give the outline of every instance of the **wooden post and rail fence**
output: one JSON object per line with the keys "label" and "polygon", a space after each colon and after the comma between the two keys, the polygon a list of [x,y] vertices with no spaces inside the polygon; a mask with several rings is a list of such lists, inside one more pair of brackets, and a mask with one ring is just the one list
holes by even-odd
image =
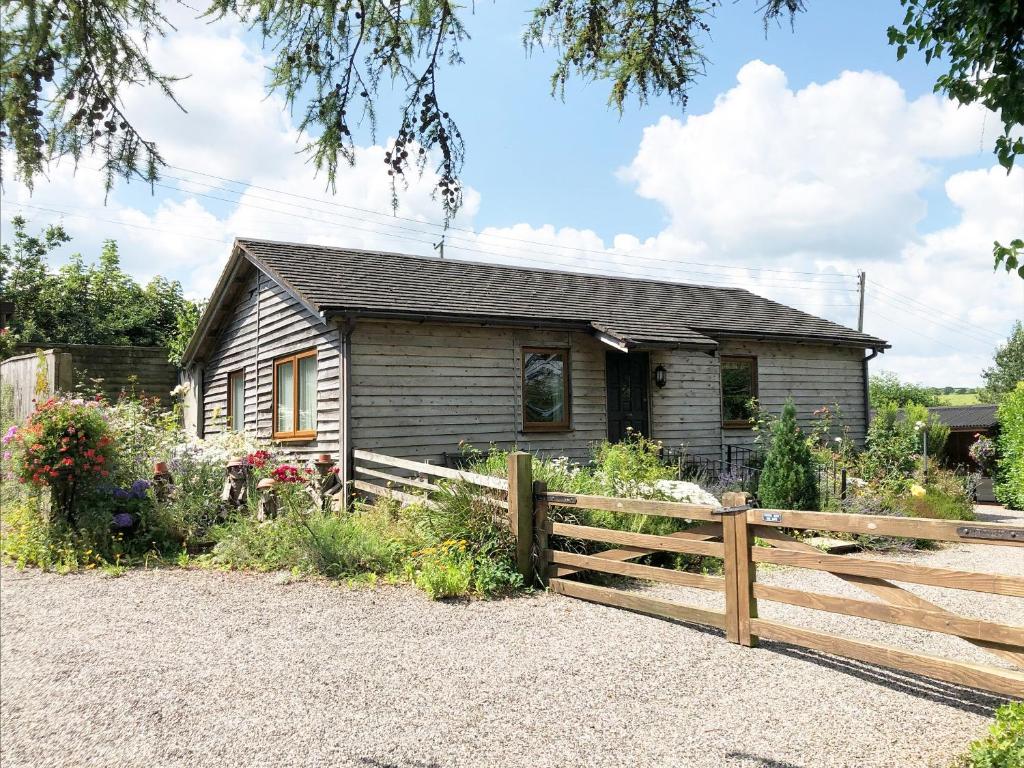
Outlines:
{"label": "wooden post and rail fence", "polygon": [[[424,476],[466,482],[479,487],[482,499],[506,515],[516,543],[516,566],[528,583],[535,580],[561,595],[722,630],[727,641],[751,648],[761,638],[996,693],[1024,698],[1024,627],[958,615],[894,582],[1024,598],[1024,577],[949,569],[859,556],[827,554],[797,538],[796,532],[816,531],[1024,548],[1024,528],[998,524],[852,514],[749,508],[744,494],[725,494],[722,507],[672,502],[549,492],[543,483],[533,481],[531,455],[522,452],[509,455],[507,478],[499,478],[355,450],[354,456],[355,490],[373,495],[391,495],[407,503],[433,503],[419,494],[440,488]],[[1000,665],[937,656],[758,617],[760,600],[957,636],[997,658]],[[645,595],[636,591],[582,582],[574,578],[586,571],[713,591],[724,595],[724,608],[718,610]],[[552,510],[599,510],[685,520],[689,527],[666,536],[569,523]],[[829,572],[874,599],[857,599],[759,582],[757,563]],[[659,551],[717,558],[722,562],[721,575],[698,574],[636,561]],[[612,547],[589,555],[571,551],[564,546],[571,541],[598,542]],[[380,464],[420,475],[411,478],[371,467]],[[357,476],[374,478],[374,484]]]}

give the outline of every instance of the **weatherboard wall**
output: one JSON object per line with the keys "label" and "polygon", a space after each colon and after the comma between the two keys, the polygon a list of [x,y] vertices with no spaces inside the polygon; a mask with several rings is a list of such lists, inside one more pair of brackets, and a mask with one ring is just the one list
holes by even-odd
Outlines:
{"label": "weatherboard wall", "polygon": [[[351,422],[352,446],[400,457],[440,462],[444,453],[458,453],[463,445],[485,450],[492,444],[506,449],[514,446],[551,456],[566,455],[578,461],[588,459],[591,445],[607,436],[605,368],[605,347],[589,334],[464,325],[394,322],[383,323],[360,321],[352,333]],[[555,432],[524,432],[522,428],[521,362],[523,346],[557,347],[569,349],[571,377],[571,430]]]}
{"label": "weatherboard wall", "polygon": [[317,437],[313,439],[286,443],[287,451],[303,458],[325,452],[336,456],[340,449],[340,341],[337,327],[325,322],[297,301],[279,285],[258,271],[254,271],[241,286],[205,365],[203,375],[203,419],[205,436],[215,435],[226,430],[228,376],[234,372],[245,371],[244,430],[268,441],[272,435],[273,362],[277,358],[313,349],[317,349],[318,377]]}
{"label": "weatherboard wall", "polygon": [[[863,368],[864,350],[850,347],[802,344],[790,344],[726,340],[721,342],[720,354],[753,356],[757,357],[758,394],[761,407],[770,414],[779,414],[787,399],[792,398],[797,410],[798,421],[806,430],[816,419],[815,412],[825,406],[840,413],[842,422],[849,429],[850,437],[858,443],[863,443],[866,431]],[[725,428],[723,432],[723,445],[752,446],[756,434],[750,429]]]}
{"label": "weatherboard wall", "polygon": [[689,350],[652,351],[650,361],[652,371],[662,364],[666,370],[666,384],[662,389],[650,384],[651,424],[652,437],[663,442],[665,446],[674,449],[682,448],[690,456],[718,458],[722,448],[721,403],[718,358],[703,351]]}

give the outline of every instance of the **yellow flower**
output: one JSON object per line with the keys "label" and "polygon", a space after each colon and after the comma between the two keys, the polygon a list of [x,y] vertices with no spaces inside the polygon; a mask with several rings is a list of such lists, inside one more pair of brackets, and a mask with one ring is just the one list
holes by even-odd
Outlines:
{"label": "yellow flower", "polygon": [[926,489],[920,485],[915,483],[911,486],[910,491],[911,495],[915,497],[920,497],[926,495]]}

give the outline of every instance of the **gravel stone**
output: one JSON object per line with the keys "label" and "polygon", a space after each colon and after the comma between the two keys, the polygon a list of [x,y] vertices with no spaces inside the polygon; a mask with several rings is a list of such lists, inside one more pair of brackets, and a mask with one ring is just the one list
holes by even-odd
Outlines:
{"label": "gravel stone", "polygon": [[[495,601],[435,603],[409,587],[353,587],[322,581],[291,582],[274,575],[172,570],[131,571],[116,580],[96,573],[62,576],[3,568],[0,572],[0,760],[3,766],[359,766],[373,768],[649,766],[772,768],[945,768],[985,727],[1000,697],[772,643],[748,650],[725,642],[722,634],[546,593]],[[787,607],[763,604],[762,615],[960,658],[995,659],[954,638],[822,614],[796,617]],[[905,557],[923,564],[1024,575],[1020,548],[960,545]],[[914,591],[957,611],[1022,625],[1021,601],[914,586]],[[764,573],[766,580],[846,595],[845,587],[833,577],[829,590],[810,572],[779,568]]]}

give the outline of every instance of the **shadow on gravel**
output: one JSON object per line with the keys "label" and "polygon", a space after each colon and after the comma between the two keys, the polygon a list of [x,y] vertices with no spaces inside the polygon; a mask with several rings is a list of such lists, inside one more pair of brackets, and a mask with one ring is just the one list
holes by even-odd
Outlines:
{"label": "shadow on gravel", "polygon": [[744,752],[734,752],[725,753],[726,759],[734,759],[743,761],[744,765],[758,766],[760,768],[804,768],[797,764],[759,756]]}
{"label": "shadow on gravel", "polygon": [[1019,512],[1015,513],[1000,507],[975,507],[975,516],[978,521],[989,522],[1006,522],[1016,524],[1020,524],[1021,520],[1021,516]]}
{"label": "shadow on gravel", "polygon": [[847,659],[824,655],[810,650],[769,641],[761,641],[760,646],[766,650],[805,661],[896,691],[973,714],[990,717],[995,709],[1008,702],[1009,698],[955,684],[947,683],[912,674],[875,666]]}

